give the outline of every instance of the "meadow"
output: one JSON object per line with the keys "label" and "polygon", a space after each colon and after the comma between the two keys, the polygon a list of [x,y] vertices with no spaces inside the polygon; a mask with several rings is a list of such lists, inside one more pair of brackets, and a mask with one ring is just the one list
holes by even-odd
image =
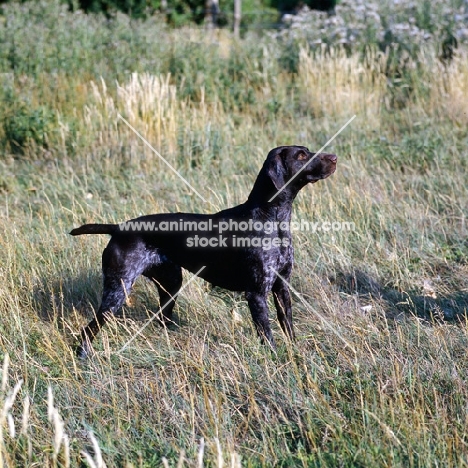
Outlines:
{"label": "meadow", "polygon": [[[468,49],[461,44],[449,61],[441,59],[438,45],[429,43],[410,54],[402,48],[318,46],[251,33],[236,41],[225,29],[209,33],[197,28],[168,29],[155,17],[141,22],[119,15],[112,21],[67,10],[54,1],[12,6],[0,21],[0,360],[3,364],[0,394],[0,467],[139,467],[168,466],[441,467],[468,466],[468,323],[467,157],[468,139]],[[141,278],[123,312],[95,339],[93,356],[83,362],[75,357],[74,349],[80,330],[100,304],[101,284],[100,259],[107,236],[70,237],[68,231],[86,222],[118,222],[144,214],[163,212],[213,212],[244,202],[268,151],[278,145],[299,144],[316,151],[355,114],[354,120],[326,149],[339,155],[337,171],[331,178],[302,190],[294,204],[294,219],[318,222],[353,222],[354,231],[294,232],[295,266],[292,277],[296,342],[288,343],[271,314],[278,351],[275,355],[258,341],[243,296],[210,286],[197,278],[182,292],[176,305],[177,327],[166,331],[154,322],[138,333],[159,308],[155,287]],[[118,117],[123,117],[203,195],[205,203]]]}

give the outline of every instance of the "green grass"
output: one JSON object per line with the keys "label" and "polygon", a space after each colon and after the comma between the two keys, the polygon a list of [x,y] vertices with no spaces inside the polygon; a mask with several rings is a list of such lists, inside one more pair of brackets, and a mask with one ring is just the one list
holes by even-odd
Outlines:
{"label": "green grass", "polygon": [[[86,451],[100,467],[99,452],[107,467],[200,466],[200,458],[208,466],[412,467],[468,465],[466,419],[468,367],[467,363],[468,251],[466,219],[468,200],[466,149],[468,145],[468,60],[464,48],[449,66],[440,64],[430,44],[418,57],[417,67],[407,67],[409,89],[397,95],[381,71],[388,57],[373,51],[364,66],[360,56],[338,50],[311,52],[297,44],[296,69],[284,68],[285,46],[269,39],[248,37],[237,43],[226,32],[207,39],[201,30],[166,31],[160,35],[132,23],[133,37],[144,37],[155,57],[150,67],[138,43],[133,48],[122,16],[115,48],[98,49],[101,31],[64,51],[70,58],[55,68],[33,53],[45,29],[30,27],[16,62],[2,62],[0,114],[0,358],[4,362],[0,400],[0,466],[83,466]],[[303,144],[316,151],[355,113],[357,118],[328,148],[340,157],[334,177],[302,190],[294,204],[294,220],[354,222],[354,232],[294,232],[296,262],[291,283],[301,298],[292,297],[297,342],[287,343],[271,314],[279,354],[274,356],[258,343],[243,296],[216,289],[197,279],[184,290],[177,304],[178,327],[166,331],[153,324],[121,351],[158,308],[158,297],[151,284],[139,279],[130,304],[96,339],[94,356],[82,363],[72,355],[79,331],[100,304],[100,255],[108,239],[103,236],[72,238],[66,233],[85,222],[121,221],[142,214],[173,211],[212,212],[244,201],[267,152],[276,145]],[[119,112],[209,201],[205,204],[162,163],[120,119]],[[42,28],[82,24],[92,32],[98,19],[71,18],[65,12],[58,21],[44,15]],[[44,53],[65,40],[45,41]]]}

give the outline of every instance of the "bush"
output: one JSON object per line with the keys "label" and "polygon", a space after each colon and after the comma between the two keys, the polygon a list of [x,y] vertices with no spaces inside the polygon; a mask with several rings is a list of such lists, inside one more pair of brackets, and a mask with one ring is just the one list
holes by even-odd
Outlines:
{"label": "bush", "polygon": [[14,153],[22,153],[32,144],[47,147],[49,139],[56,126],[56,119],[53,111],[46,106],[39,106],[35,107],[28,103],[14,100],[13,105],[5,114],[2,122],[4,133],[4,143],[9,146]]}

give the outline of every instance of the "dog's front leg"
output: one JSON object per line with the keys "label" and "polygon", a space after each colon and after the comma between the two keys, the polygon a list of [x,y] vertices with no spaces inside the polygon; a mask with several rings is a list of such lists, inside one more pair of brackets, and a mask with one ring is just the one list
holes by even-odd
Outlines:
{"label": "dog's front leg", "polygon": [[249,292],[246,292],[246,297],[257,332],[263,343],[265,339],[272,349],[276,350],[275,342],[271,330],[269,320],[269,311],[265,294]]}
{"label": "dog's front leg", "polygon": [[281,278],[277,278],[273,286],[272,290],[278,318],[281,327],[286,336],[293,340],[294,340],[294,333],[292,319],[292,310],[290,292],[287,282]]}

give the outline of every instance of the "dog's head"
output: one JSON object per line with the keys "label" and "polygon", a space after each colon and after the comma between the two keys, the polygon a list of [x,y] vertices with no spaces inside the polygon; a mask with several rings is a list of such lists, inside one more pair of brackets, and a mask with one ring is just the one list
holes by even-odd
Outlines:
{"label": "dog's head", "polygon": [[287,185],[292,189],[299,190],[305,185],[309,183],[313,183],[326,178],[334,173],[336,169],[337,156],[333,154],[323,153],[311,153],[306,147],[300,146],[281,146],[270,151],[267,157],[266,164],[266,172],[269,177],[278,191]]}

